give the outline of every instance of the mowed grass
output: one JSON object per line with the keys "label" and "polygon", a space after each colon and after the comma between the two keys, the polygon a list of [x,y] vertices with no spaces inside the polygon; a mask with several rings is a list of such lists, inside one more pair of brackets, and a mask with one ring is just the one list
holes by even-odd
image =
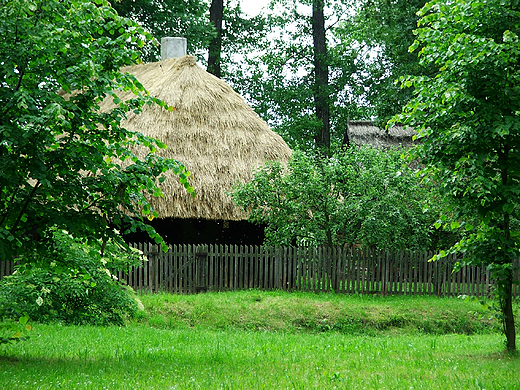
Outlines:
{"label": "mowed grass", "polygon": [[[503,353],[503,337],[490,322],[479,320],[475,312],[479,306],[454,299],[410,297],[354,297],[327,295],[272,293],[252,291],[239,293],[203,294],[196,296],[141,296],[146,309],[138,321],[133,321],[125,327],[72,327],[56,325],[36,325],[29,341],[0,349],[0,389],[371,389],[520,389],[520,359]],[[449,323],[448,314],[464,313],[464,324],[475,322],[473,330],[463,334],[431,332],[411,324],[425,313],[444,316],[440,322]],[[310,325],[327,317],[332,324],[343,312],[343,305],[351,308],[352,318],[365,324],[365,330],[359,327],[329,328],[310,326],[295,326],[293,321],[307,313]],[[400,311],[405,319],[382,330],[377,319],[396,316]]]}

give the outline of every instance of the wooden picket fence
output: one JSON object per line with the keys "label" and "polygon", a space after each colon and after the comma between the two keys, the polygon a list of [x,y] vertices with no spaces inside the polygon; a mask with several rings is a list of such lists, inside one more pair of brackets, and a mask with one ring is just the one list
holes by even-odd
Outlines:
{"label": "wooden picket fence", "polygon": [[[157,245],[135,244],[148,260],[143,266],[126,273],[120,272],[118,277],[137,290],[143,292],[165,291],[180,294],[189,294],[208,291],[220,291],[253,289],[371,294],[424,294],[442,296],[472,295],[477,296],[487,296],[492,289],[489,272],[484,267],[466,266],[456,273],[452,272],[457,259],[454,254],[435,262],[427,261],[433,256],[431,252],[350,250],[338,247],[333,248],[321,247],[278,248],[255,246],[200,245],[174,245],[165,253]],[[515,294],[520,290],[515,285]],[[516,281],[520,274],[516,271]]]}
{"label": "wooden picket fence", "polygon": [[[132,245],[141,250],[147,260],[140,266],[117,274],[118,278],[140,292],[169,292],[179,294],[190,294],[208,291],[222,291],[252,289],[347,293],[345,294],[416,295],[456,296],[460,295],[487,296],[492,289],[489,272],[483,267],[467,266],[456,272],[452,272],[457,259],[453,254],[435,262],[428,261],[434,254],[430,252],[349,250],[339,247],[332,248],[322,247],[277,247],[212,245],[173,245],[165,253],[159,246],[146,243]],[[13,270],[13,262],[0,262],[0,277],[11,274]],[[520,289],[518,285],[513,287],[515,295],[520,295]],[[516,266],[515,280],[520,280],[520,272]]]}

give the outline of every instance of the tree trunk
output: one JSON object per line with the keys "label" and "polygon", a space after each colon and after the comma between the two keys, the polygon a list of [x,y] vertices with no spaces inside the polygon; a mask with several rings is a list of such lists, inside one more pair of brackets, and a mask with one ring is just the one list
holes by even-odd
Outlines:
{"label": "tree trunk", "polygon": [[506,348],[508,352],[516,352],[516,331],[515,326],[514,315],[512,305],[513,298],[512,295],[512,283],[513,279],[512,270],[508,274],[507,279],[504,286],[504,290],[505,295],[504,299],[502,303],[502,312],[504,320],[504,331],[506,338]]}
{"label": "tree trunk", "polygon": [[314,59],[315,85],[314,96],[316,117],[323,123],[316,137],[316,141],[318,145],[324,147],[327,152],[330,148],[330,120],[329,116],[328,71],[327,50],[325,34],[324,0],[313,0],[312,15],[312,20]]}
{"label": "tree trunk", "polygon": [[349,148],[350,146],[351,141],[350,130],[350,120],[348,117],[345,129],[344,137],[342,142],[342,146],[345,148]]}
{"label": "tree trunk", "polygon": [[210,20],[215,27],[216,31],[216,37],[212,39],[209,45],[208,52],[208,62],[207,71],[212,74],[219,78],[221,77],[221,60],[220,62],[222,43],[222,31],[223,9],[224,9],[223,0],[212,0],[210,8]]}
{"label": "tree trunk", "polygon": [[[504,326],[504,331],[506,338],[506,348],[508,352],[516,352],[516,334],[514,317],[514,313],[512,307],[512,296],[513,274],[512,267],[508,270],[502,286],[503,289],[501,297],[502,302],[501,303]],[[499,158],[504,164],[504,168],[501,169],[501,174],[502,184],[506,187],[509,183],[509,178],[508,165],[510,148],[505,144],[503,153],[499,153]],[[507,211],[503,216],[503,222],[504,240],[507,250],[511,240],[510,215]],[[509,253],[505,254],[508,258]]]}

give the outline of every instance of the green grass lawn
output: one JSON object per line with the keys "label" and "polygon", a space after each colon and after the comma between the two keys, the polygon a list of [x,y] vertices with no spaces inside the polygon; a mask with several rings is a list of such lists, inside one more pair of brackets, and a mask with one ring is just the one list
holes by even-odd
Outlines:
{"label": "green grass lawn", "polygon": [[[142,296],[146,311],[125,327],[74,327],[55,325],[36,325],[29,341],[0,349],[0,389],[520,389],[520,358],[503,354],[503,336],[496,332],[496,324],[477,319],[478,304],[452,299],[409,297],[356,297],[325,295],[274,293],[251,291],[239,293],[203,294],[196,296]],[[354,327],[314,326],[325,318],[333,325],[349,309]],[[426,318],[425,312],[442,318],[438,319],[443,325],[426,329],[419,324],[435,320]],[[402,312],[402,319],[382,328],[380,324],[385,317],[393,317]],[[308,316],[307,326],[295,326],[294,319]],[[446,333],[449,326],[456,330],[460,323],[465,334]],[[464,320],[449,318],[463,313]]]}

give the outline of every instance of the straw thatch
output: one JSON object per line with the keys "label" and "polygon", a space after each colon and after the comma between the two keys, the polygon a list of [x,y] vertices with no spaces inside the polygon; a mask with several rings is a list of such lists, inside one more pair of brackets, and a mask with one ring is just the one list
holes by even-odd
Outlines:
{"label": "straw thatch", "polygon": [[[168,149],[158,152],[162,156],[175,159],[183,163],[192,174],[189,179],[197,194],[196,200],[192,198],[179,183],[177,177],[170,172],[161,186],[165,197],[151,199],[151,204],[158,212],[160,218],[190,218],[220,220],[246,220],[248,215],[233,204],[231,197],[227,194],[235,183],[251,181],[254,171],[269,160],[287,163],[292,151],[280,136],[273,132],[266,124],[229,85],[197,66],[195,57],[186,56],[153,63],[123,68],[122,71],[134,74],[152,96],[159,98],[177,110],[172,112],[154,105],[144,107],[143,112],[138,115],[130,113],[123,124],[127,128],[161,140],[168,145]],[[110,99],[106,99],[101,108],[107,110],[113,107]],[[120,94],[121,101],[132,96]]]}
{"label": "straw thatch", "polygon": [[359,145],[368,144],[378,148],[405,147],[411,147],[414,143],[412,138],[416,133],[412,128],[408,128],[401,126],[394,126],[386,130],[379,127],[370,121],[353,121],[349,123],[349,133],[351,141]]}

